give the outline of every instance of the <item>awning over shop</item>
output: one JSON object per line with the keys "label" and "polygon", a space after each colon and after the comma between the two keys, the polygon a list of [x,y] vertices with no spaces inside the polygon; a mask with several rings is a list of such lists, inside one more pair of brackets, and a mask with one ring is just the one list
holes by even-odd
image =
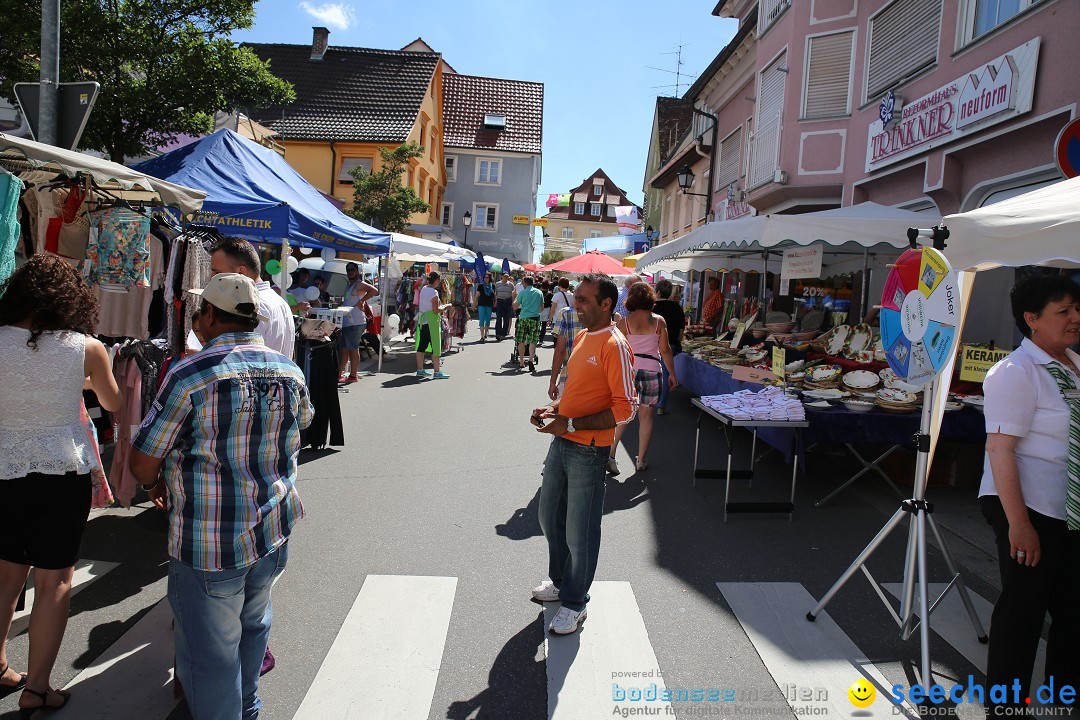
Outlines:
{"label": "awning over shop", "polygon": [[956,270],[984,270],[999,266],[1017,266],[1042,264],[1073,267],[1080,265],[1080,182],[1079,176],[972,211],[946,216],[943,221],[950,232],[945,254]]}
{"label": "awning over shop", "polygon": [[90,175],[97,184],[105,186],[112,184],[126,190],[140,189],[157,194],[165,205],[178,208],[183,213],[195,212],[202,207],[207,193],[186,183],[178,184],[162,179],[154,174],[121,165],[102,158],[0,133],[0,159],[6,158],[26,162],[31,172],[41,172],[44,178],[31,178],[22,172],[16,173],[25,180],[49,179],[57,173],[73,177],[79,173]]}
{"label": "awning over shop", "polygon": [[298,173],[278,154],[227,129],[222,129],[198,141],[137,165],[133,169],[198,188],[208,194],[200,212],[191,218],[192,222],[217,227],[224,233],[259,242],[280,242],[283,238],[297,244],[374,255],[384,255],[389,252],[390,235],[370,227],[344,214]]}

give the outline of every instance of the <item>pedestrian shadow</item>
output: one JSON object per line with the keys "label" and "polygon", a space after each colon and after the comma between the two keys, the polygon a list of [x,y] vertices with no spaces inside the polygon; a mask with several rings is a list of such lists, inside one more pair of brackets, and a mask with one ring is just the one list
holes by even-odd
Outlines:
{"label": "pedestrian shadow", "polygon": [[547,683],[545,663],[537,659],[537,639],[544,634],[544,618],[542,610],[536,619],[507,641],[496,657],[488,675],[488,687],[471,698],[452,702],[446,711],[445,717],[450,720],[545,720],[549,717],[547,707]]}
{"label": "pedestrian shadow", "polygon": [[407,387],[415,385],[424,379],[416,376],[414,373],[404,374],[381,383],[381,387],[386,388],[392,388]]}
{"label": "pedestrian shadow", "polygon": [[495,525],[496,534],[512,540],[522,540],[543,535],[539,520],[539,504],[541,491],[539,487],[533,497],[525,507],[516,509],[506,523]]}
{"label": "pedestrian shadow", "polygon": [[329,447],[325,447],[318,449],[308,447],[300,450],[298,461],[298,465],[303,465],[338,453],[342,451]]}
{"label": "pedestrian shadow", "polygon": [[644,481],[645,476],[641,473],[635,473],[620,480],[611,476],[607,476],[604,503],[604,515],[610,514],[614,512],[631,509],[649,499],[648,489]]}

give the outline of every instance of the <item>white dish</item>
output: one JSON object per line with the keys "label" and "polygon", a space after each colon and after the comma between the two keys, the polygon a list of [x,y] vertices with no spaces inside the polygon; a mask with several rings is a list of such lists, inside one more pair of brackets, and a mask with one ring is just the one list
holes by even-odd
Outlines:
{"label": "white dish", "polygon": [[816,400],[818,401],[804,403],[807,407],[811,407],[819,409],[828,409],[832,407],[830,403],[823,400]]}
{"label": "white dish", "polygon": [[944,410],[948,412],[959,410],[963,407],[963,403],[959,402],[949,401],[945,403]]}
{"label": "white dish", "polygon": [[985,404],[985,400],[983,396],[966,396],[961,399],[962,403],[981,411],[983,410]]}
{"label": "white dish", "polygon": [[848,409],[855,412],[868,412],[874,408],[874,403],[863,400],[844,400],[844,406]]}
{"label": "white dish", "polygon": [[846,341],[850,328],[848,325],[840,325],[835,327],[826,334],[825,341],[826,353],[830,356],[836,356],[841,354],[845,346]]}
{"label": "white dish", "polygon": [[880,378],[875,374],[869,371],[861,370],[857,370],[845,374],[842,379],[842,383],[846,386],[855,389],[866,389],[874,387],[880,382]]}
{"label": "white dish", "polygon": [[825,365],[813,367],[810,373],[810,379],[815,382],[819,382],[830,379],[838,375],[841,371],[841,367],[838,365]]}
{"label": "white dish", "polygon": [[859,352],[869,347],[873,337],[873,332],[869,326],[865,324],[858,324],[853,327],[848,335],[845,345],[845,352],[848,357],[853,357]]}
{"label": "white dish", "polygon": [[805,390],[802,396],[817,400],[822,400],[827,399],[838,400],[848,396],[849,393],[836,389],[826,389],[822,390]]}
{"label": "white dish", "polygon": [[876,393],[877,398],[889,403],[896,404],[913,405],[918,401],[918,397],[913,393],[894,388],[885,388]]}

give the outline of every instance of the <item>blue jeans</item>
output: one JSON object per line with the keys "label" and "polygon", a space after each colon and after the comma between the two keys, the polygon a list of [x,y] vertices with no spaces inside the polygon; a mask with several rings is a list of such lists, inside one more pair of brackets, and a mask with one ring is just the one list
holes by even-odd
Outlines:
{"label": "blue jeans", "polygon": [[261,667],[271,626],[272,610],[270,598],[273,581],[284,569],[288,558],[288,542],[250,566],[236,570],[213,571],[198,570],[175,559],[169,559],[168,595],[175,619],[176,670],[193,717],[197,720],[255,720],[262,704],[257,694]]}
{"label": "blue jeans", "polygon": [[489,328],[493,309],[492,306],[477,305],[477,309],[479,326],[483,328]]}
{"label": "blue jeans", "polygon": [[605,489],[605,468],[610,447],[588,446],[556,437],[551,442],[544,467],[539,509],[539,520],[549,549],[549,576],[559,590],[562,606],[579,612],[589,601],[588,590],[594,578],[599,553]]}
{"label": "blue jeans", "polygon": [[669,393],[669,379],[670,375],[666,363],[661,362],[661,384],[659,400],[657,405],[657,409],[666,409],[666,405]]}

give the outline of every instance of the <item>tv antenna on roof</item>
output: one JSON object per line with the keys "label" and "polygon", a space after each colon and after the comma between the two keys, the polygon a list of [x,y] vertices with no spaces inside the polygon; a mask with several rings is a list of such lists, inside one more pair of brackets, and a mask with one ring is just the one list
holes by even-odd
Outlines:
{"label": "tv antenna on roof", "polygon": [[[674,85],[653,86],[652,89],[671,88],[675,88],[674,97],[679,97],[682,84],[683,75],[681,69],[683,65],[682,56],[683,45],[679,44],[676,50],[671,52],[661,53],[663,55],[676,55],[676,67],[675,71],[651,66],[645,68],[676,75],[676,81]],[[687,84],[692,81],[691,77],[687,75]]]}

